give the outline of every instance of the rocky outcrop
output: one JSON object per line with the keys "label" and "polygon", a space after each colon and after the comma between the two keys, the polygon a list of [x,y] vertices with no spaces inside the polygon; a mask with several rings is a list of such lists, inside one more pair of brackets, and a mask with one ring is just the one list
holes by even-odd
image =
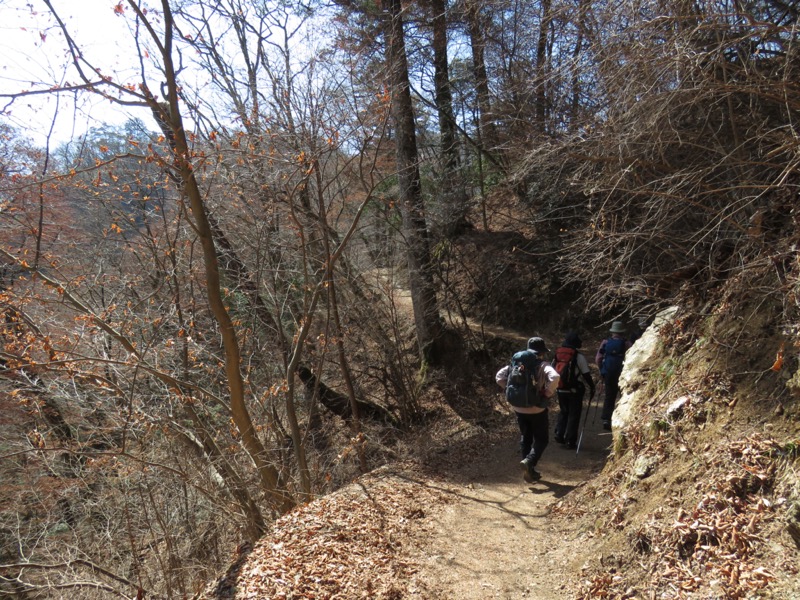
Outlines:
{"label": "rocky outcrop", "polygon": [[678,307],[672,306],[658,313],[649,327],[643,332],[641,336],[626,353],[625,362],[620,380],[620,386],[621,392],[613,414],[612,423],[613,431],[618,432],[624,430],[636,408],[645,398],[640,397],[639,390],[645,390],[644,384],[649,376],[648,364],[659,348],[659,328],[663,325],[674,320],[678,312]]}

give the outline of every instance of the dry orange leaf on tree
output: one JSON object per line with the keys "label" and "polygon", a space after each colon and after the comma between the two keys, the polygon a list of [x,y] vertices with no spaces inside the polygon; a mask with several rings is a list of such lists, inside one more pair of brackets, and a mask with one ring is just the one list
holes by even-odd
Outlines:
{"label": "dry orange leaf on tree", "polygon": [[782,367],[783,363],[784,347],[784,343],[782,343],[777,353],[776,358],[771,368],[772,371],[780,371]]}

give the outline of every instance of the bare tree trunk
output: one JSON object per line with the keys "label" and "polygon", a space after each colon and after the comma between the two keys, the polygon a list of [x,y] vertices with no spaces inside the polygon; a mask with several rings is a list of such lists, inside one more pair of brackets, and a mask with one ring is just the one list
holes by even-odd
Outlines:
{"label": "bare tree trunk", "polygon": [[536,125],[538,132],[543,134],[546,132],[547,106],[548,99],[547,94],[547,79],[549,70],[548,65],[548,50],[547,46],[548,34],[551,18],[551,0],[541,0],[541,13],[539,34],[537,42],[536,65],[537,78],[536,85]]}
{"label": "bare tree trunk", "polygon": [[[361,416],[350,369],[344,346],[344,330],[342,326],[339,310],[333,265],[327,260],[326,278],[328,285],[328,294],[329,310],[332,314],[336,331],[335,335],[338,358],[342,375],[347,391],[352,417],[350,423],[357,446],[357,453],[362,473],[367,473],[367,464],[363,446],[360,442],[361,432]],[[323,184],[320,164],[315,160],[314,169],[317,185],[318,209],[319,213],[320,233],[324,244],[326,256],[332,257],[331,239],[328,233],[328,222],[323,195]]]}
{"label": "bare tree trunk", "polygon": [[492,152],[496,149],[497,137],[492,119],[491,104],[484,52],[486,44],[484,34],[482,18],[480,12],[480,0],[468,0],[466,7],[466,14],[472,53],[473,70],[475,81],[477,102],[479,114],[479,128],[482,150]]}
{"label": "bare tree trunk", "polygon": [[579,120],[579,112],[581,105],[581,87],[580,82],[581,68],[580,64],[584,41],[586,37],[585,35],[587,15],[589,8],[590,0],[580,0],[578,19],[576,24],[577,36],[573,57],[571,91],[571,118],[574,128]]}
{"label": "bare tree trunk", "polygon": [[409,277],[418,345],[422,361],[438,363],[439,359],[436,343],[442,334],[443,326],[439,313],[430,261],[429,237],[425,218],[418,161],[415,124],[411,96],[400,0],[383,0],[384,11],[388,13],[386,25],[387,45],[386,49],[396,142],[396,156],[401,209],[403,217],[403,228],[407,239]]}
{"label": "bare tree trunk", "polygon": [[[226,489],[238,504],[248,523],[246,534],[251,541],[258,539],[266,530],[266,524],[259,508],[241,477],[219,447],[206,424],[190,402],[185,402],[182,409],[194,426],[194,435],[183,434],[201,453],[204,458],[220,476]],[[173,300],[180,327],[189,332],[189,327],[184,317],[179,284],[177,280],[178,265],[176,252],[170,252],[168,256],[172,266],[171,274],[174,290]],[[180,350],[181,364],[184,380],[189,381],[189,359],[188,336],[183,335]],[[174,386],[179,395],[184,391],[178,386]]]}
{"label": "bare tree trunk", "polygon": [[235,500],[246,517],[248,524],[247,537],[254,542],[266,532],[266,524],[258,506],[248,491],[245,483],[231,465],[203,422],[200,417],[190,403],[186,403],[184,409],[194,425],[194,430],[199,439],[189,440],[194,442],[224,482],[227,490]]}
{"label": "bare tree trunk", "polygon": [[447,47],[447,25],[445,0],[430,0],[431,18],[433,33],[434,71],[435,101],[438,117],[442,157],[441,192],[445,212],[444,219],[446,235],[454,235],[465,225],[468,208],[468,194],[460,174],[461,163],[457,138],[457,130],[453,110]]}
{"label": "bare tree trunk", "polygon": [[445,0],[431,0],[433,38],[435,101],[438,114],[441,143],[441,147],[448,170],[457,170],[460,165],[460,158],[458,153],[456,129],[452,103],[452,94],[449,77],[449,70],[447,46],[447,22],[445,10]]}
{"label": "bare tree trunk", "polygon": [[[202,246],[209,304],[220,329],[225,355],[225,365],[232,417],[245,449],[257,468],[265,495],[276,510],[284,512],[294,506],[294,502],[283,488],[283,483],[277,469],[267,461],[267,451],[258,437],[245,401],[244,382],[240,368],[241,354],[235,328],[223,300],[218,259],[212,231],[201,192],[190,159],[192,155],[181,118],[178,100],[178,86],[172,54],[173,23],[171,10],[168,0],[162,0],[162,6],[165,31],[162,49],[162,55],[168,94],[168,114],[162,115],[173,133],[174,153],[174,164],[181,183],[183,195],[188,199],[194,220],[195,229]],[[163,110],[150,95],[151,107],[154,111]]]}

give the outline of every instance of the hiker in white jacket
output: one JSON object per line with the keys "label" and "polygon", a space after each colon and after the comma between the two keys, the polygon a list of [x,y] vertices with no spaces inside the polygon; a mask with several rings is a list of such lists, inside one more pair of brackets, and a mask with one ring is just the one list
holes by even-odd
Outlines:
{"label": "hiker in white jacket", "polygon": [[[528,340],[527,349],[534,354],[541,362],[536,379],[539,388],[538,392],[544,402],[545,406],[537,405],[523,407],[511,405],[516,415],[521,435],[520,446],[522,457],[520,464],[524,480],[529,483],[541,479],[541,475],[535,468],[549,442],[549,412],[545,402],[552,398],[556,393],[559,377],[557,371],[548,363],[546,355],[549,351],[546,346],[545,341],[540,337],[533,337]],[[501,388],[505,389],[511,367],[507,365],[496,373],[496,381]]]}

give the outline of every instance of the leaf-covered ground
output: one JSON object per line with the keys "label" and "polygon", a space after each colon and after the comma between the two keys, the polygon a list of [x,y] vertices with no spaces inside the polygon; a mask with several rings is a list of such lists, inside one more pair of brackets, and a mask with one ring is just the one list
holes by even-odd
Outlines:
{"label": "leaf-covered ground", "polygon": [[[589,407],[579,453],[551,442],[541,463],[542,481],[526,485],[520,476],[515,419],[491,385],[455,401],[408,445],[415,449],[409,460],[371,472],[343,490],[299,508],[277,522],[273,532],[252,549],[246,549],[206,598],[362,598],[432,600],[535,599],[740,600],[800,598],[800,405],[784,386],[786,372],[771,370],[772,356],[762,356],[767,368],[750,387],[742,374],[737,384],[718,363],[718,346],[672,331],[672,347],[641,366],[641,378],[632,385],[641,389],[641,399],[625,427],[612,435],[601,428],[597,401]],[[469,401],[490,407],[480,418],[470,418]]]}
{"label": "leaf-covered ground", "polygon": [[[420,459],[379,469],[338,492],[297,509],[277,522],[272,533],[252,548],[244,548],[228,573],[202,596],[231,599],[281,598],[458,600],[507,599],[685,599],[722,600],[766,598],[800,598],[797,576],[799,550],[787,532],[786,515],[796,497],[796,447],[783,442],[796,423],[772,438],[755,432],[743,437],[732,425],[720,424],[723,434],[691,418],[700,408],[684,404],[684,428],[673,427],[687,444],[671,444],[667,434],[643,436],[640,424],[630,429],[627,452],[614,447],[611,435],[601,430],[595,404],[590,409],[579,453],[551,442],[540,466],[544,479],[534,484],[523,483],[518,469],[517,438],[513,417],[499,404],[485,426],[467,425],[456,416],[440,421],[419,436]],[[696,436],[709,438],[705,446],[697,447]]]}
{"label": "leaf-covered ground", "polygon": [[544,479],[531,485],[521,479],[517,446],[518,436],[512,414],[498,411],[489,429],[459,426],[457,418],[422,435],[430,444],[420,462],[409,462],[370,473],[343,490],[299,508],[276,522],[273,533],[251,548],[245,548],[226,575],[207,590],[204,597],[226,599],[285,598],[477,599],[488,598],[567,598],[571,584],[568,574],[578,568],[576,552],[567,543],[575,528],[567,521],[555,524],[549,516],[553,505],[600,468],[610,437],[599,432],[599,421],[589,420],[580,453],[552,443],[540,466]]}

